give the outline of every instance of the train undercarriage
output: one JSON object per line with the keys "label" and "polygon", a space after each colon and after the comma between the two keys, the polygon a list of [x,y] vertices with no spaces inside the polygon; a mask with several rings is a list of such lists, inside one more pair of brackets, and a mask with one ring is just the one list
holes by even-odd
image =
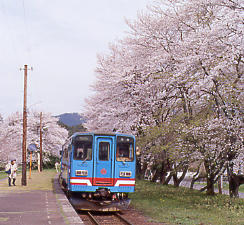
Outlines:
{"label": "train undercarriage", "polygon": [[87,211],[117,211],[124,210],[128,209],[128,207],[131,201],[128,197],[128,193],[118,193],[120,192],[114,193],[110,192],[108,188],[101,188],[96,190],[98,191],[94,192],[70,192],[66,187],[63,182],[60,182],[62,188],[65,192],[70,202],[74,208],[74,209],[78,210]]}
{"label": "train undercarriage", "polygon": [[110,193],[108,189],[102,188],[103,189],[99,189],[95,192],[77,192],[69,193],[70,196],[69,199],[70,202],[76,210],[97,211],[118,211],[127,209],[130,203],[130,199],[128,199],[128,195],[125,193]]}

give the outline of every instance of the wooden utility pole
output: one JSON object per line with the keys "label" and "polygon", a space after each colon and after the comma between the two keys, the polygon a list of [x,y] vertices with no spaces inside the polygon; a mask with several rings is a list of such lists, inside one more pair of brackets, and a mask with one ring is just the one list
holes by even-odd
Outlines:
{"label": "wooden utility pole", "polygon": [[27,131],[27,74],[28,66],[26,65],[24,65],[24,97],[23,114],[23,132],[22,149],[22,178],[21,182],[23,186],[25,186],[27,185],[26,174],[26,149]]}
{"label": "wooden utility pole", "polygon": [[43,168],[42,163],[42,111],[40,114],[40,171],[41,173]]}

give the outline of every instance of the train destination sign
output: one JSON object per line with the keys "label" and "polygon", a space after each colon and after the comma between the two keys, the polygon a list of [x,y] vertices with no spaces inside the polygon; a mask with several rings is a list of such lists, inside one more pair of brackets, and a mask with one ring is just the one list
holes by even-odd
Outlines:
{"label": "train destination sign", "polygon": [[86,135],[88,136],[77,136],[75,137],[75,141],[90,141],[91,142],[93,138],[92,137],[91,135]]}

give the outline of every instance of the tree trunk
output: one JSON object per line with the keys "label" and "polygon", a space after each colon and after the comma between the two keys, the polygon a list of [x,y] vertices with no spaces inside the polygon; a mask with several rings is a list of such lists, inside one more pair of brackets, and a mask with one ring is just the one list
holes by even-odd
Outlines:
{"label": "tree trunk", "polygon": [[162,162],[160,174],[160,183],[165,184],[166,179],[167,181],[166,175],[167,177],[167,173],[169,169],[169,167],[168,162],[166,156],[166,154],[163,150],[162,155],[163,160]]}
{"label": "tree trunk", "polygon": [[[204,163],[205,169],[207,174],[206,179],[207,177],[207,187],[206,185],[207,193],[206,191],[207,195],[214,195],[214,178],[212,173],[211,172],[211,163],[207,160],[205,160]],[[203,190],[202,188],[201,190]]]}
{"label": "tree trunk", "polygon": [[193,189],[194,184],[198,179],[202,178],[202,176],[201,178],[199,174],[200,172],[201,162],[198,166],[197,170],[193,177],[191,181],[190,188],[191,189]]}
{"label": "tree trunk", "polygon": [[170,173],[168,177],[166,178],[164,183],[161,184],[165,185],[168,185],[173,175],[173,173]]}
{"label": "tree trunk", "polygon": [[165,184],[167,173],[168,172],[163,171],[165,172],[163,172],[161,171],[160,175],[161,173],[160,179],[160,183]]}
{"label": "tree trunk", "polygon": [[175,187],[179,187],[180,185],[180,184],[185,177],[185,176],[187,172],[188,167],[187,165],[184,169],[182,174],[180,178],[177,177],[177,172],[173,174],[173,178],[174,184]]}
{"label": "tree trunk", "polygon": [[141,160],[142,167],[141,170],[141,175],[143,179],[147,168],[147,163],[146,162]]}
{"label": "tree trunk", "polygon": [[141,167],[141,158],[139,155],[136,159],[136,170],[137,178],[142,179],[143,177],[143,175]]}
{"label": "tree trunk", "polygon": [[229,191],[230,197],[234,197],[238,198],[239,196],[239,186],[242,184],[244,184],[244,175],[238,175],[232,174],[229,179]]}
{"label": "tree trunk", "polygon": [[206,194],[207,192],[207,195],[214,195],[215,194],[214,191],[214,179],[210,178],[207,177],[207,188],[206,186],[207,190]]}
{"label": "tree trunk", "polygon": [[156,182],[158,179],[159,177],[160,179],[160,169],[156,169],[156,171],[153,176],[151,180],[152,182]]}
{"label": "tree trunk", "polygon": [[177,172],[175,173],[174,171],[173,176],[174,187],[179,187],[179,182],[177,176]]}
{"label": "tree trunk", "polygon": [[218,186],[219,194],[222,194],[222,189],[223,181],[222,176],[223,175],[219,176],[218,181]]}

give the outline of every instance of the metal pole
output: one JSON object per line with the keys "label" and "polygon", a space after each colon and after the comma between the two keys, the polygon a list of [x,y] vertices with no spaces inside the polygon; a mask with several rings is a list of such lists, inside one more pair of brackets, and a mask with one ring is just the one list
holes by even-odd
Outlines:
{"label": "metal pole", "polygon": [[43,168],[42,161],[42,111],[40,114],[40,171],[41,173]]}
{"label": "metal pole", "polygon": [[40,170],[40,152],[37,153],[38,161],[38,172],[42,172]]}
{"label": "metal pole", "polygon": [[26,174],[26,148],[27,130],[27,65],[24,65],[24,98],[23,115],[23,132],[22,149],[22,185],[25,186],[27,185]]}
{"label": "metal pole", "polygon": [[32,160],[32,151],[30,151],[30,166],[29,179],[31,179],[31,174]]}

